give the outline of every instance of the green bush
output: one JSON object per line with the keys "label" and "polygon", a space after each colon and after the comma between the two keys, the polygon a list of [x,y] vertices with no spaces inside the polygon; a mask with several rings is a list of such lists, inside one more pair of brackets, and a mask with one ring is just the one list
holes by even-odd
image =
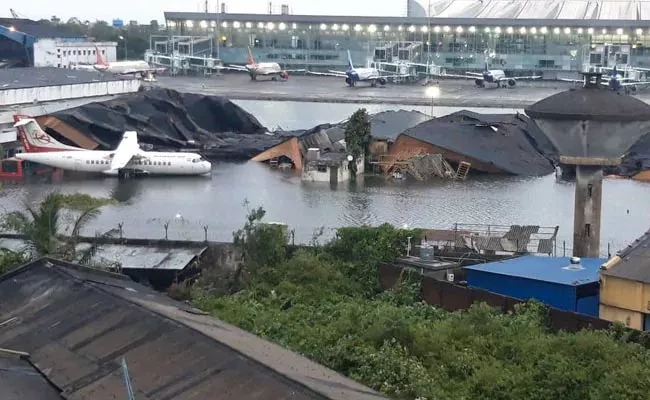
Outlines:
{"label": "green bush", "polygon": [[412,400],[418,397],[437,399],[646,399],[650,390],[650,352],[640,345],[629,343],[621,331],[603,332],[555,333],[546,328],[547,311],[540,303],[532,302],[517,306],[512,313],[504,314],[484,304],[476,304],[466,311],[449,313],[425,304],[420,299],[419,277],[405,273],[393,290],[378,293],[377,264],[405,253],[406,237],[419,237],[420,232],[397,229],[389,225],[377,227],[346,228],[339,230],[338,237],[319,251],[298,250],[288,257],[278,249],[276,240],[266,236],[269,232],[249,230],[249,243],[261,250],[258,239],[264,237],[269,241],[251,262],[255,265],[242,291],[232,295],[216,296],[197,291],[194,304],[224,320],[295,351],[394,398]]}

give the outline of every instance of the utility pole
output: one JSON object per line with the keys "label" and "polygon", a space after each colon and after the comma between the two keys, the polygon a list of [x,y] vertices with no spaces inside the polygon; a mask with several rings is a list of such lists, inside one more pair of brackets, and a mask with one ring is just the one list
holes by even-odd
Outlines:
{"label": "utility pole", "polygon": [[427,33],[428,31],[427,48],[427,58],[428,56],[427,65],[427,72],[428,74],[430,68],[429,65],[431,61],[431,50],[430,52],[431,44],[431,0],[429,0],[428,3],[427,14],[428,24],[428,28]]}
{"label": "utility pole", "polygon": [[209,7],[208,0],[205,0],[204,7],[205,12],[206,14],[209,13]]}

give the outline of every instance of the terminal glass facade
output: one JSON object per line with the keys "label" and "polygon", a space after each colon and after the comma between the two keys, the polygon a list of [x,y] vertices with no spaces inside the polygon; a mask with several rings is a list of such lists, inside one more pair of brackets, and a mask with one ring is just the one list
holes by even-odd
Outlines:
{"label": "terminal glass facade", "polygon": [[[650,28],[639,28],[546,26],[542,20],[538,26],[490,25],[465,25],[446,25],[424,19],[418,25],[403,18],[392,18],[390,23],[321,22],[290,22],[287,15],[275,20],[273,15],[251,15],[249,19],[242,15],[217,14],[204,14],[211,19],[167,19],[168,36],[192,36],[212,38],[210,52],[225,63],[246,63],[246,48],[250,47],[258,62],[276,61],[289,66],[316,68],[321,67],[344,67],[347,63],[347,49],[351,52],[354,64],[360,67],[372,60],[389,62],[406,61],[427,63],[427,61],[448,69],[482,69],[488,54],[491,68],[530,70],[580,70],[584,64],[613,66],[618,65],[650,66]],[[157,45],[156,51],[169,51],[168,45],[163,49]]]}

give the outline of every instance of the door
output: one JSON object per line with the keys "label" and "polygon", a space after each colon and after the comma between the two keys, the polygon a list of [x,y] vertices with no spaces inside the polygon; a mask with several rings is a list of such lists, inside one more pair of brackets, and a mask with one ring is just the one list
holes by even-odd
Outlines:
{"label": "door", "polygon": [[81,171],[82,169],[82,161],[79,159],[75,159],[74,162],[74,170],[77,171]]}
{"label": "door", "polygon": [[331,166],[329,167],[330,177],[330,183],[337,183],[338,181],[338,167]]}

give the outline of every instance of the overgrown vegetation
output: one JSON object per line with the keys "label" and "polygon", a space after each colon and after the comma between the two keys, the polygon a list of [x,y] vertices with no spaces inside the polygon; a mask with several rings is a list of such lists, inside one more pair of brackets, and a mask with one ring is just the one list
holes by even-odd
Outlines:
{"label": "overgrown vegetation", "polygon": [[371,127],[368,114],[366,108],[361,108],[352,114],[345,126],[345,140],[347,152],[354,158],[349,165],[350,170],[354,173],[351,175],[355,178],[357,170],[357,166],[356,162],[359,157],[364,156],[366,161],[364,162],[368,162],[369,149],[371,142]]}
{"label": "overgrown vegetation", "polygon": [[[93,244],[81,253],[77,252],[77,244],[82,231],[91,222],[99,216],[103,207],[114,202],[110,199],[96,198],[83,194],[63,194],[54,192],[47,195],[37,207],[25,202],[24,211],[13,211],[0,216],[0,231],[17,233],[24,236],[25,248],[18,252],[0,248],[0,271],[41,256],[50,256],[70,261],[77,261],[83,264],[88,263],[97,250],[98,243]],[[117,230],[112,230],[97,236],[112,236]]]}
{"label": "overgrown vegetation", "polygon": [[517,307],[515,312],[505,315],[483,304],[474,305],[469,311],[449,313],[424,304],[421,300],[418,280],[406,275],[392,291],[380,292],[376,264],[404,253],[407,236],[418,238],[421,232],[397,229],[392,226],[345,228],[338,231],[338,238],[323,247],[286,252],[286,232],[261,223],[265,210],[257,209],[250,212],[245,225],[235,236],[246,257],[237,274],[230,275],[227,287],[221,282],[219,291],[204,276],[191,291],[194,304],[222,319],[298,352],[392,397],[402,399],[553,399],[646,399],[650,390],[650,352],[640,345],[621,342],[613,332],[552,333],[545,325],[546,309],[534,302]]}

